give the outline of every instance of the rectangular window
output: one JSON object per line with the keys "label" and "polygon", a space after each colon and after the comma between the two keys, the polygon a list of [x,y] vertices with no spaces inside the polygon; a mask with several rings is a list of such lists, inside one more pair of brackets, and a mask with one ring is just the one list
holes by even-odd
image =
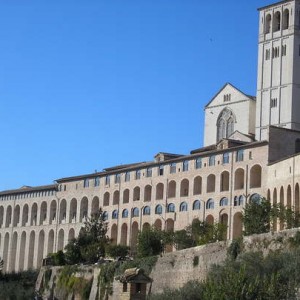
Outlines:
{"label": "rectangular window", "polygon": [[158,175],[161,176],[164,174],[164,166],[160,165],[158,169]]}
{"label": "rectangular window", "polygon": [[188,170],[189,161],[185,160],[184,162],[183,160],[183,167],[182,165],[183,168],[184,173],[185,171],[189,171]]}
{"label": "rectangular window", "polygon": [[209,157],[209,166],[215,166],[215,155],[213,155]]}
{"label": "rectangular window", "polygon": [[223,164],[228,164],[229,162],[229,153],[227,152],[223,154]]}
{"label": "rectangular window", "polygon": [[125,182],[129,182],[130,180],[130,172],[126,172],[125,175]]}
{"label": "rectangular window", "polygon": [[85,179],[84,182],[84,188],[90,187],[89,186],[89,179]]}
{"label": "rectangular window", "polygon": [[136,180],[140,179],[141,177],[141,170],[136,170],[136,177],[135,175]]}
{"label": "rectangular window", "polygon": [[170,166],[170,173],[172,174],[176,173],[176,163],[171,163]]}
{"label": "rectangular window", "polygon": [[244,151],[242,148],[240,151],[239,149],[236,153],[236,162],[240,162],[244,160]]}
{"label": "rectangular window", "polygon": [[120,183],[120,174],[115,174],[115,183]]}
{"label": "rectangular window", "polygon": [[152,177],[152,169],[150,166],[148,169],[147,167],[146,176],[147,177]]}
{"label": "rectangular window", "polygon": [[201,158],[197,158],[195,161],[195,169],[199,169],[202,168],[202,159]]}
{"label": "rectangular window", "polygon": [[105,185],[109,185],[110,183],[110,177],[108,174],[105,178]]}
{"label": "rectangular window", "polygon": [[94,181],[94,185],[95,187],[100,185],[100,177],[95,177]]}

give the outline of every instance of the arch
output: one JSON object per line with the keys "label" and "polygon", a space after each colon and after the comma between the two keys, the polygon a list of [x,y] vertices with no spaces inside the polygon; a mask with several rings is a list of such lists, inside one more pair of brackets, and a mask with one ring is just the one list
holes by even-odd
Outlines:
{"label": "arch", "polygon": [[162,206],[160,205],[156,205],[155,210],[155,214],[157,214],[161,215],[162,213]]}
{"label": "arch", "polygon": [[37,205],[38,204],[34,203],[31,208],[31,226],[33,226],[37,225]]}
{"label": "arch", "polygon": [[110,198],[110,193],[109,192],[105,192],[103,200],[103,206],[109,206]]}
{"label": "arch", "polygon": [[273,32],[279,31],[281,27],[281,14],[278,10],[277,12],[275,12],[273,20]]}
{"label": "arch", "polygon": [[183,179],[181,182],[180,187],[180,195],[181,197],[185,197],[189,195],[189,181],[187,179]]}
{"label": "arch", "polygon": [[139,209],[136,207],[132,209],[132,217],[139,217]]}
{"label": "arch", "polygon": [[73,198],[70,203],[69,218],[69,223],[76,223],[77,219],[77,199],[75,198]]}
{"label": "arch", "polygon": [[3,268],[4,272],[7,271],[8,271],[8,257],[9,241],[9,233],[7,232],[4,237],[3,254],[3,258],[4,264]]}
{"label": "arch", "polygon": [[147,202],[151,201],[152,195],[152,186],[148,185],[146,185],[144,189],[144,199],[145,203],[147,200]]}
{"label": "arch", "polygon": [[40,208],[40,217],[39,224],[42,225],[43,225],[43,222],[46,221],[47,217],[47,205],[46,201],[43,201]]}
{"label": "arch", "polygon": [[74,241],[75,236],[75,232],[74,228],[72,228],[69,230],[68,237],[68,242],[72,241],[73,239]]}
{"label": "arch", "polygon": [[20,247],[19,262],[19,269],[20,271],[24,271],[25,267],[24,269],[25,256],[26,242],[26,233],[24,230],[21,235],[20,243]]}
{"label": "arch", "polygon": [[229,173],[228,171],[224,171],[221,173],[220,180],[221,178],[220,183],[220,188],[221,192],[228,191],[229,191]]}
{"label": "arch", "polygon": [[179,210],[180,212],[185,211],[189,210],[188,209],[188,206],[186,202],[182,202],[180,205]]}
{"label": "arch", "polygon": [[5,227],[9,227],[11,223],[12,219],[12,207],[9,205],[6,209],[6,216]]}
{"label": "arch", "polygon": [[64,230],[61,228],[58,233],[57,251],[63,250],[64,248]]}
{"label": "arch", "polygon": [[120,240],[121,245],[127,245],[127,241],[128,227],[126,223],[123,223],[121,229],[121,242]]}
{"label": "arch", "polygon": [[236,118],[233,112],[227,107],[225,107],[220,113],[217,120],[217,142],[224,138],[228,138],[234,131],[234,123],[236,123]]}
{"label": "arch", "polygon": [[235,190],[244,189],[244,183],[245,173],[244,169],[240,168],[235,171],[234,180],[234,188]]}
{"label": "arch", "polygon": [[277,190],[278,189],[274,188],[273,193],[273,205],[274,207],[277,203]]}
{"label": "arch", "polygon": [[60,205],[60,209],[59,222],[62,223],[66,221],[66,214],[67,208],[67,204],[65,199],[62,199]]}
{"label": "arch", "polygon": [[242,236],[242,213],[240,212],[238,212],[234,214],[233,223],[233,239],[235,239]]}
{"label": "arch", "polygon": [[0,206],[0,229],[3,225],[4,217],[4,207],[2,206]]}
{"label": "arch", "polygon": [[198,195],[202,194],[202,177],[200,176],[198,176],[194,178],[193,193],[194,195]]}
{"label": "arch", "polygon": [[216,178],[214,174],[210,174],[207,178],[207,193],[215,192],[215,180]]}
{"label": "arch", "polygon": [[140,187],[136,186],[133,191],[133,201],[139,201],[140,199]]}
{"label": "arch", "polygon": [[29,240],[28,263],[28,269],[33,269],[34,265],[33,267],[33,263],[35,248],[35,232],[32,230],[30,234]]}
{"label": "arch", "polygon": [[10,253],[10,257],[9,270],[10,272],[14,271],[18,271],[16,269],[16,257],[18,241],[18,236],[17,232],[14,232],[12,237]]}
{"label": "arch", "polygon": [[201,204],[199,200],[195,200],[193,203],[193,210],[200,210],[201,206]]}
{"label": "arch", "polygon": [[120,193],[117,189],[115,192],[114,190],[113,197],[113,205],[118,205],[120,200]]}
{"label": "arch", "polygon": [[125,189],[123,192],[123,203],[129,203],[129,189]]}
{"label": "arch", "polygon": [[254,165],[250,170],[250,188],[257,188],[261,187],[261,179],[262,169],[260,165]]}
{"label": "arch", "polygon": [[214,200],[210,198],[211,199],[207,199],[209,200],[206,202],[206,209],[214,209]]}
{"label": "arch", "polygon": [[250,204],[251,202],[260,203],[262,198],[261,195],[260,195],[256,193],[255,193],[251,195],[249,200]]}
{"label": "arch", "polygon": [[56,200],[52,200],[50,204],[50,215],[49,222],[50,224],[54,224],[56,222],[56,218],[57,204]]}
{"label": "arch", "polygon": [[99,212],[99,208],[100,202],[98,197],[96,196],[95,196],[92,201],[91,211],[91,215],[95,215]]}
{"label": "arch", "polygon": [[267,199],[270,203],[271,201],[271,194],[270,189],[268,189],[267,194]]}
{"label": "arch", "polygon": [[137,240],[138,234],[138,224],[136,221],[132,223],[131,234],[131,250],[134,254],[136,251]]}
{"label": "arch", "polygon": [[287,193],[287,208],[291,208],[292,206],[291,200],[292,200],[291,186],[289,185],[288,184]]}
{"label": "arch", "polygon": [[117,225],[115,224],[113,224],[111,228],[111,241],[113,245],[116,245],[117,243],[117,237],[118,231],[117,233],[118,229],[117,231]]}
{"label": "arch", "polygon": [[54,231],[55,230],[51,229],[48,234],[48,243],[47,254],[55,252],[54,251]]}
{"label": "arch", "polygon": [[223,197],[220,201],[219,205],[222,207],[223,206],[228,206],[228,198],[227,197]]}
{"label": "arch", "polygon": [[289,27],[289,10],[287,9],[285,9],[283,13],[283,30],[288,29]]}
{"label": "arch", "polygon": [[158,230],[162,230],[162,221],[160,219],[156,219],[156,221],[154,223],[154,228]]}
{"label": "arch", "polygon": [[299,197],[299,185],[300,184],[296,183],[295,190],[295,212],[298,213],[300,212],[299,210],[300,206]]}
{"label": "arch", "polygon": [[118,219],[118,210],[114,210],[112,213],[112,219]]}
{"label": "arch", "polygon": [[13,226],[18,226],[18,225],[20,221],[20,206],[18,205],[16,205],[14,209],[13,220]]}
{"label": "arch", "polygon": [[265,34],[266,34],[270,33],[271,29],[271,23],[272,17],[271,19],[271,14],[267,14],[265,21]]}
{"label": "arch", "polygon": [[[224,213],[220,215],[220,223],[227,227],[228,229],[228,214],[226,213]],[[225,241],[227,238],[227,230],[226,230],[223,237]]]}
{"label": "arch", "polygon": [[[165,226],[166,226],[165,230],[168,232],[174,232],[174,220],[170,218],[169,217],[166,221]],[[168,253],[173,251],[173,244],[171,243],[169,243],[165,245],[165,252],[167,252]]]}
{"label": "arch", "polygon": [[37,261],[37,268],[41,267],[42,266],[42,262],[44,257],[43,258],[44,254],[44,247],[45,235],[44,230],[41,230],[39,233],[38,244]]}
{"label": "arch", "polygon": [[145,222],[142,227],[142,231],[147,230],[149,230],[151,227],[149,223],[147,222]]}
{"label": "arch", "polygon": [[162,183],[158,183],[156,186],[156,200],[162,200],[163,198],[164,189],[164,185]]}
{"label": "arch", "polygon": [[283,205],[284,205],[284,190],[282,186],[281,185],[280,192],[280,204]]}
{"label": "arch", "polygon": [[125,208],[122,212],[122,218],[128,218],[128,210],[126,209]]}
{"label": "arch", "polygon": [[206,223],[213,225],[214,223],[214,217],[212,215],[208,215],[206,218]]}
{"label": "arch", "polygon": [[175,212],[175,205],[173,203],[169,203],[167,207],[167,212],[170,213],[171,212]]}
{"label": "arch", "polygon": [[149,206],[145,206],[143,210],[143,215],[150,215],[151,211]]}
{"label": "arch", "polygon": [[172,198],[176,197],[176,182],[173,180],[169,182],[168,187],[168,198]]}
{"label": "arch", "polygon": [[89,198],[85,197],[83,198],[82,199],[80,205],[80,218],[79,222],[83,222],[88,216],[87,213],[88,215],[88,199]]}

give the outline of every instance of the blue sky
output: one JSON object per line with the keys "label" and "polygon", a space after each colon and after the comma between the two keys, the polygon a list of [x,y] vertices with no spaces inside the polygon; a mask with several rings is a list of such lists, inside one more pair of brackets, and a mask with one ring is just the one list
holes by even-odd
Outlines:
{"label": "blue sky", "polygon": [[258,8],[273,3],[265,0],[237,1],[163,0],[44,0],[6,0],[0,2],[0,129],[2,142],[0,164],[0,190],[19,188],[23,185],[37,186],[51,183],[58,178],[89,173],[111,166],[141,161],[151,161],[156,153],[163,152],[187,154],[193,149],[201,147],[203,142],[204,106],[227,81],[246,93],[255,96],[256,82],[258,25]]}

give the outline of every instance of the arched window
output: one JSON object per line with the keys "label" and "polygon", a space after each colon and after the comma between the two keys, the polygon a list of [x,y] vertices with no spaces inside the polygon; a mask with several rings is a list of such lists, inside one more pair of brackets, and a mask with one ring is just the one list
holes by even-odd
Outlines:
{"label": "arched window", "polygon": [[283,30],[288,29],[289,27],[289,10],[287,9],[285,9],[283,13]]}
{"label": "arched window", "polygon": [[221,199],[220,202],[220,206],[227,206],[228,204],[228,198],[225,197]]}
{"label": "arched window", "polygon": [[114,210],[112,213],[112,219],[118,219],[118,210]]}
{"label": "arched window", "polygon": [[186,202],[182,202],[180,205],[180,209],[178,210],[183,211],[187,211],[188,210],[188,206]]}
{"label": "arched window", "polygon": [[150,213],[151,211],[149,206],[145,206],[143,210],[143,215],[150,215]]}
{"label": "arched window", "polygon": [[133,207],[132,213],[132,217],[138,217],[139,215],[139,210],[136,206],[134,209]]}
{"label": "arched window", "polygon": [[273,31],[275,32],[280,30],[281,24],[281,15],[279,11],[277,11],[274,16],[273,25]]}
{"label": "arched window", "polygon": [[258,194],[254,193],[256,194],[252,194],[250,198],[250,202],[254,202],[259,204],[261,201],[262,197]]}
{"label": "arched window", "polygon": [[269,13],[266,17],[265,26],[265,32],[266,34],[270,33],[271,29],[271,16]]}
{"label": "arched window", "polygon": [[250,188],[256,188],[261,187],[261,183],[262,169],[260,165],[255,165],[251,168],[250,173]]}
{"label": "arched window", "polygon": [[102,219],[105,221],[108,220],[108,214],[105,210],[102,215]]}
{"label": "arched window", "polygon": [[201,206],[200,201],[199,200],[195,200],[193,204],[193,210],[200,210]]}
{"label": "arched window", "polygon": [[175,205],[173,203],[169,203],[167,207],[167,212],[175,212]]}
{"label": "arched window", "polygon": [[128,218],[128,210],[126,209],[125,208],[122,212],[122,218]]}
{"label": "arched window", "polygon": [[157,205],[155,209],[155,214],[160,214],[158,215],[162,214],[162,206],[161,205]]}
{"label": "arched window", "polygon": [[206,205],[206,209],[214,209],[214,200],[210,198],[207,202]]}
{"label": "arched window", "polygon": [[217,141],[219,141],[224,138],[228,138],[234,131],[234,123],[236,122],[236,118],[232,111],[228,108],[224,108],[219,115],[217,122]]}

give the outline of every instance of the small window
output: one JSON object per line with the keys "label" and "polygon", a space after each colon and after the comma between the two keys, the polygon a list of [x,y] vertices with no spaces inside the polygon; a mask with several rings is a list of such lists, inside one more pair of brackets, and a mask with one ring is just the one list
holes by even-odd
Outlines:
{"label": "small window", "polygon": [[95,177],[94,181],[94,185],[95,187],[100,185],[100,177]]}
{"label": "small window", "polygon": [[183,162],[183,167],[182,165],[183,171],[188,171],[189,162],[186,160],[184,161]]}
{"label": "small window", "polygon": [[110,183],[110,177],[108,174],[105,178],[105,185],[109,185]]}
{"label": "small window", "polygon": [[115,183],[117,183],[115,184],[120,183],[120,174],[115,174]]}
{"label": "small window", "polygon": [[236,162],[240,162],[244,160],[244,151],[242,148],[240,151],[239,149],[236,153]]}
{"label": "small window", "polygon": [[157,205],[155,209],[155,214],[157,214],[161,215],[162,213],[162,206],[161,205]]}
{"label": "small window", "polygon": [[125,182],[129,182],[130,180],[130,172],[126,172],[125,175]]}
{"label": "small window", "polygon": [[149,206],[146,206],[145,208],[144,206],[143,215],[150,215],[150,213],[151,211]]}
{"label": "small window", "polygon": [[135,176],[136,180],[139,180],[141,177],[141,170],[136,170]]}
{"label": "small window", "polygon": [[112,219],[118,219],[118,210],[114,210],[112,213]]}
{"label": "small window", "polygon": [[253,156],[252,158],[252,151],[249,151],[249,160],[252,160]]}
{"label": "small window", "polygon": [[134,217],[138,217],[139,215],[139,209],[135,207],[132,211],[132,216]]}
{"label": "small window", "polygon": [[164,174],[164,166],[162,165],[160,165],[158,169],[158,175],[161,176]]}
{"label": "small window", "polygon": [[84,182],[84,188],[90,187],[89,186],[89,179],[85,179]]}
{"label": "small window", "polygon": [[227,152],[223,154],[223,164],[228,164],[229,162],[229,153]]}
{"label": "small window", "polygon": [[209,166],[215,166],[215,155],[213,155],[209,157]]}
{"label": "small window", "polygon": [[122,213],[122,218],[128,218],[128,210],[126,209],[124,209]]}
{"label": "small window", "polygon": [[180,209],[178,210],[183,211],[187,211],[188,209],[187,203],[186,202],[182,202],[180,205]]}
{"label": "small window", "polygon": [[199,169],[202,168],[202,159],[200,158],[196,158],[195,163],[195,169]]}
{"label": "small window", "polygon": [[173,203],[169,203],[167,207],[167,212],[171,213],[169,212],[175,212],[175,205]]}
{"label": "small window", "polygon": [[227,206],[228,204],[228,198],[225,197],[221,199],[220,202],[220,206]]}
{"label": "small window", "polygon": [[171,163],[170,166],[170,174],[172,174],[176,173],[176,163]]}
{"label": "small window", "polygon": [[108,219],[108,214],[105,210],[102,215],[102,219],[105,221],[109,220]]}
{"label": "small window", "polygon": [[195,200],[193,204],[193,210],[200,210],[201,206],[200,201],[199,200]]}
{"label": "small window", "polygon": [[213,199],[209,199],[206,204],[206,209],[214,209],[214,200]]}
{"label": "small window", "polygon": [[150,166],[148,169],[147,167],[146,176],[147,177],[152,177],[152,169]]}

